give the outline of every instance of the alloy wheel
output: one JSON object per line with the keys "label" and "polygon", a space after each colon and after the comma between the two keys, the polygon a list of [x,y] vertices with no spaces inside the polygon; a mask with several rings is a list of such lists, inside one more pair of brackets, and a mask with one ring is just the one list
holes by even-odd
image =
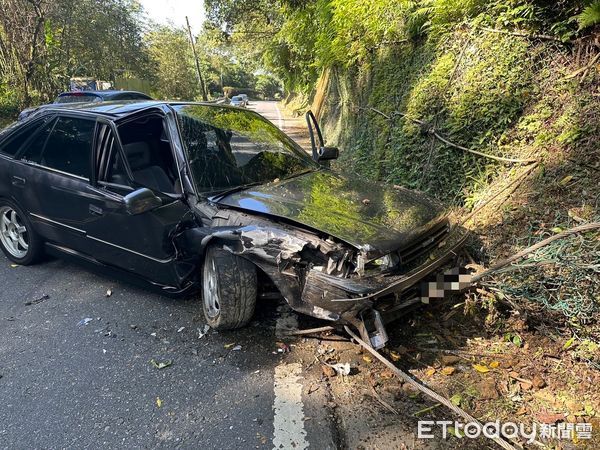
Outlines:
{"label": "alloy wheel", "polygon": [[214,259],[210,258],[205,263],[203,271],[203,301],[207,315],[211,318],[217,317],[220,312],[219,293],[218,276]]}
{"label": "alloy wheel", "polygon": [[28,231],[24,223],[16,211],[9,206],[0,207],[0,241],[9,254],[18,259],[22,259],[26,257],[29,250],[29,236]]}

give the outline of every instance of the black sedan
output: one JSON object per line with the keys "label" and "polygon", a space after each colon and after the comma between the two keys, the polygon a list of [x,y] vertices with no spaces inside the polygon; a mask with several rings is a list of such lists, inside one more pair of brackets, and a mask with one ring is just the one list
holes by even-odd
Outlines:
{"label": "black sedan", "polygon": [[434,201],[417,192],[339,175],[322,166],[323,159],[336,157],[338,152],[324,146],[316,150],[314,160],[272,124],[254,112],[233,107],[193,103],[142,102],[106,103],[46,107],[0,133],[0,247],[15,264],[27,265],[38,261],[44,252],[70,257],[174,296],[201,291],[204,314],[210,326],[219,329],[235,329],[251,320],[257,298],[279,293],[295,310],[319,318],[353,325],[378,347],[386,341],[381,316],[388,317],[420,297],[419,286],[445,263],[455,257],[465,238]]}
{"label": "black sedan", "polygon": [[[152,98],[146,94],[140,92],[134,91],[107,90],[105,91],[73,91],[60,93],[52,104],[57,105],[76,103],[93,103],[107,101],[137,101],[152,100]],[[49,106],[47,105],[41,105],[41,106],[25,109],[18,115],[18,120],[23,120],[41,108]]]}

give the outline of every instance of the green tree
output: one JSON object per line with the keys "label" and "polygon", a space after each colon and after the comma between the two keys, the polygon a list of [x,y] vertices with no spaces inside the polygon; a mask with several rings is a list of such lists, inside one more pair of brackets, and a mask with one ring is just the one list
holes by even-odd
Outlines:
{"label": "green tree", "polygon": [[265,98],[270,99],[275,98],[282,93],[282,89],[281,82],[275,77],[271,75],[267,74],[261,74],[257,76],[257,80],[256,84],[255,89],[261,93]]}
{"label": "green tree", "polygon": [[197,76],[194,68],[193,57],[190,47],[188,38],[185,30],[162,26],[147,34],[146,38],[151,66],[154,73],[153,85],[155,90],[154,95],[160,98],[171,99],[192,100],[196,98],[200,91]]}

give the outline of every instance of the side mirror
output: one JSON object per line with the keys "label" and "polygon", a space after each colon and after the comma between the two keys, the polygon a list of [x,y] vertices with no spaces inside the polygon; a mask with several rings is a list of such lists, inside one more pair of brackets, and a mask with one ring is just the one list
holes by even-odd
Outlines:
{"label": "side mirror", "polygon": [[162,200],[153,193],[150,189],[145,188],[141,188],[124,197],[125,208],[128,214],[133,215],[138,215],[150,211],[159,207],[162,205]]}
{"label": "side mirror", "polygon": [[317,160],[320,161],[325,161],[337,159],[339,156],[339,149],[336,147],[321,147],[318,151],[318,156]]}
{"label": "side mirror", "polygon": [[312,151],[312,157],[317,163],[320,159],[320,150],[325,148],[324,142],[321,131],[316,118],[313,112],[310,109],[305,116],[309,133],[311,143]]}

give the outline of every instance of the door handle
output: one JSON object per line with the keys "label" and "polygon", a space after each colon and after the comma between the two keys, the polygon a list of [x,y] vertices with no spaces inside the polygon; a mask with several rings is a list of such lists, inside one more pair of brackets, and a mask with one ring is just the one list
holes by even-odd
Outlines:
{"label": "door handle", "polygon": [[89,212],[94,215],[101,216],[104,214],[103,209],[99,207],[94,205],[90,205],[89,208]]}
{"label": "door handle", "polygon": [[16,176],[13,176],[12,179],[12,185],[18,187],[24,187],[26,183],[26,181],[24,178]]}

